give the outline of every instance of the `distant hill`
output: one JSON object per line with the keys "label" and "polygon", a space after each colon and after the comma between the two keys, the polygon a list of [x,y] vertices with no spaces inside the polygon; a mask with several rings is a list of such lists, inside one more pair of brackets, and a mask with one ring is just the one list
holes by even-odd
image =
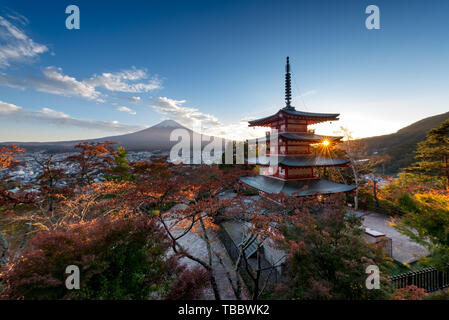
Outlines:
{"label": "distant hill", "polygon": [[[190,137],[192,137],[193,131],[172,120],[165,120],[160,123],[146,129],[136,132],[122,135],[103,137],[104,138],[81,140],[53,142],[8,142],[0,143],[0,145],[10,144],[14,143],[24,148],[28,151],[37,151],[44,150],[50,152],[66,152],[72,150],[74,146],[82,141],[95,142],[111,141],[116,142],[130,151],[153,151],[157,150],[164,151],[169,151],[172,146],[178,142],[176,141],[170,141],[170,135],[173,130],[178,129],[186,129],[189,133]],[[210,137],[204,135],[205,139]],[[207,143],[207,141],[202,143],[203,145]]]}
{"label": "distant hill", "polygon": [[379,154],[385,154],[391,157],[391,161],[385,164],[385,169],[386,173],[397,173],[400,168],[408,167],[414,160],[414,153],[417,143],[424,140],[428,131],[436,127],[449,118],[449,112],[446,113],[426,118],[421,120],[401,129],[395,133],[386,135],[372,137],[361,139],[367,145],[368,155]]}

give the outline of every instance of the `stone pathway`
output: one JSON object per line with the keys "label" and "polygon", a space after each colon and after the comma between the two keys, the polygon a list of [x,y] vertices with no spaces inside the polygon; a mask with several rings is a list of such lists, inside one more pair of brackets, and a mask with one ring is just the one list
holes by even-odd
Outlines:
{"label": "stone pathway", "polygon": [[388,224],[392,219],[390,217],[374,212],[364,212],[358,211],[357,214],[363,215],[363,226],[379,232],[384,233],[388,237],[392,239],[392,244],[393,258],[398,261],[409,264],[418,260],[420,256],[429,254],[428,250],[421,245],[416,243],[406,236],[400,233],[393,227]]}
{"label": "stone pathway", "polygon": [[[236,298],[231,285],[226,274],[226,272],[216,256],[214,255],[212,263],[213,265],[214,273],[222,300],[235,300]],[[189,233],[180,241],[181,245],[188,250],[188,252],[194,256],[202,259],[206,261],[208,260],[208,255],[205,241],[198,236],[191,233]],[[232,277],[234,276],[232,270],[233,266],[230,258],[226,250],[218,238],[210,231],[209,236],[212,240],[212,250],[221,257],[224,265],[229,270]],[[212,288],[207,288],[204,293],[204,299],[209,300],[213,300],[215,299]],[[187,258],[183,258],[181,261],[191,267],[199,265],[198,263]],[[245,287],[243,288],[243,297],[248,299],[249,296]],[[240,282],[244,285],[243,281]]]}

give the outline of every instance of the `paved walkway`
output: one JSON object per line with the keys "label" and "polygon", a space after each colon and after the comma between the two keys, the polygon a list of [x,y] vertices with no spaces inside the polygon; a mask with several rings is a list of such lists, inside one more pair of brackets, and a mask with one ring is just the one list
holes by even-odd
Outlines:
{"label": "paved walkway", "polygon": [[[190,232],[179,240],[180,244],[192,255],[205,261],[208,261],[208,253],[206,243],[200,236],[192,232]],[[225,270],[215,255],[213,255],[212,263],[217,284],[220,294],[222,300],[236,300],[236,298],[229,281]],[[232,270],[233,266],[230,258],[225,248],[216,235],[215,231],[209,229],[208,235],[211,240],[212,250],[220,256],[227,270],[230,270],[230,274],[234,279],[234,273]],[[204,290],[203,299],[208,300],[215,300],[214,294],[212,288],[210,287]],[[190,267],[200,266],[198,263],[188,258],[182,258],[181,262],[186,264]],[[242,288],[242,299],[249,299],[250,296],[246,287],[242,279],[241,278]],[[171,210],[180,208],[178,204]]]}
{"label": "paved walkway", "polygon": [[385,234],[388,237],[392,239],[392,254],[394,259],[401,262],[409,264],[418,260],[420,256],[429,254],[428,250],[421,245],[416,243],[406,236],[400,233],[393,227],[388,224],[391,220],[390,217],[374,212],[363,212],[359,211],[356,213],[363,215],[363,226]]}

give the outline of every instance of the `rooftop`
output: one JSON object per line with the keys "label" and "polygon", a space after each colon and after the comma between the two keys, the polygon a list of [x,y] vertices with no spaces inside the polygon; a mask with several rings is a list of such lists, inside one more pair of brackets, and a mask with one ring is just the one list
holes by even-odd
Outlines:
{"label": "rooftop", "polygon": [[347,185],[332,182],[330,181],[318,179],[305,180],[285,181],[278,179],[259,175],[254,177],[243,177],[239,180],[251,187],[252,187],[269,194],[278,194],[282,192],[291,196],[310,196],[322,194],[329,194],[352,191],[357,187],[353,186]]}
{"label": "rooftop", "polygon": [[298,111],[293,107],[287,107],[279,110],[276,114],[266,117],[250,121],[249,122],[249,126],[261,126],[266,125],[278,119],[278,118],[286,116],[286,117],[291,116],[298,117],[305,120],[309,120],[310,122],[315,123],[326,121],[338,120],[339,113],[314,113],[310,112]]}

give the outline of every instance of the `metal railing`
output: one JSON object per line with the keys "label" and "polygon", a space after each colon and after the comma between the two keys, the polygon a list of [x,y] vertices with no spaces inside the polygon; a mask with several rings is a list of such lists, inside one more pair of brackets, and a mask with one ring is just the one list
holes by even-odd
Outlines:
{"label": "metal railing", "polygon": [[[230,257],[235,264],[240,254],[240,250],[229,235],[224,228],[220,227],[218,231],[218,237],[226,249]],[[267,278],[269,278],[268,282],[273,284],[281,282],[282,277],[276,269],[262,256],[261,259],[261,283],[264,283]],[[248,259],[248,266],[243,258],[241,260],[239,269],[240,273],[244,278],[248,268],[249,272],[255,272],[256,270],[255,266],[251,262],[256,259]]]}
{"label": "metal railing", "polygon": [[441,271],[431,267],[421,270],[417,271],[413,271],[401,274],[391,277],[392,284],[394,289],[404,288],[408,286],[413,285],[426,290],[426,292],[432,292],[443,289],[449,287],[449,266],[445,271]]}

